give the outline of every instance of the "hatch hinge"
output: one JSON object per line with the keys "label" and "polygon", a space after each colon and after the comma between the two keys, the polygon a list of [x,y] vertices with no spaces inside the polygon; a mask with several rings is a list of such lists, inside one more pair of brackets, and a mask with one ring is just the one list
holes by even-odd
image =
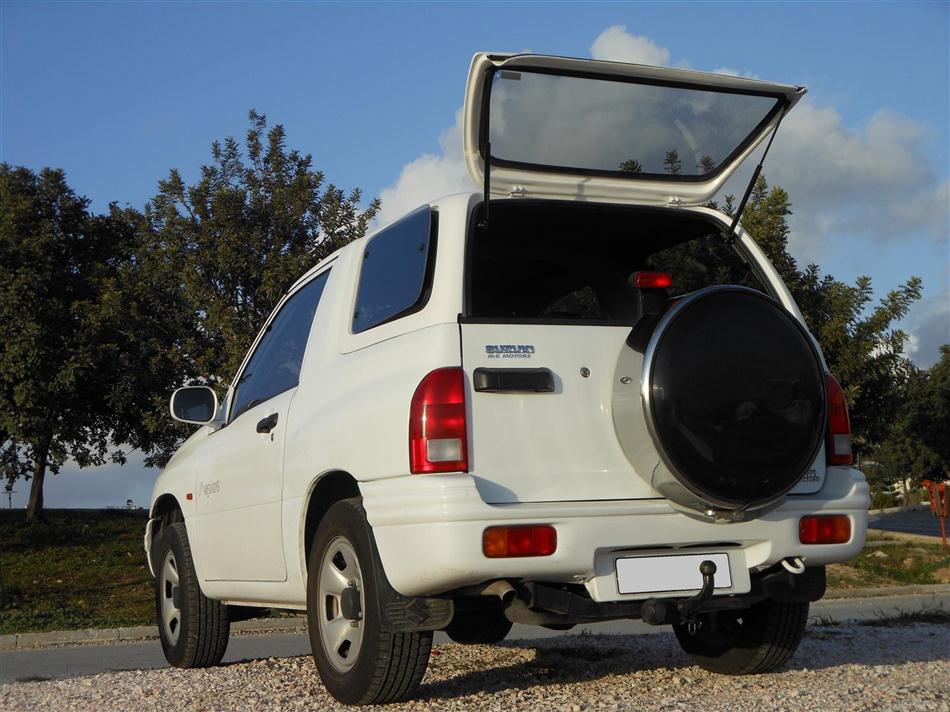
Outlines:
{"label": "hatch hinge", "polygon": [[509,193],[507,197],[514,198],[526,198],[528,195],[528,191],[525,187],[520,185],[515,185]]}

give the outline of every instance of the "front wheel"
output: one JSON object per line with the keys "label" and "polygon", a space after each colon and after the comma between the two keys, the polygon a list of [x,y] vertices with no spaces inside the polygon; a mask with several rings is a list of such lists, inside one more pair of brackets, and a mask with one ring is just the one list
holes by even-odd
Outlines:
{"label": "front wheel", "polygon": [[378,587],[369,527],[359,497],[334,503],[321,521],[311,547],[308,565],[307,604],[309,634],[315,663],[323,683],[334,698],[346,704],[373,704],[394,702],[405,698],[419,685],[427,667],[432,641],[432,632],[392,633],[383,629],[379,616]]}
{"label": "front wheel", "polygon": [[161,644],[167,661],[173,666],[181,668],[194,668],[215,666],[220,662],[228,646],[230,627],[227,606],[203,595],[200,588],[184,523],[176,522],[164,527],[153,549],[152,560],[156,566],[155,590],[156,610]]}
{"label": "front wheel", "polygon": [[765,600],[743,611],[720,611],[699,615],[697,627],[691,632],[687,625],[674,625],[674,632],[683,650],[688,653],[696,664],[712,672],[731,675],[757,674],[774,670],[787,662],[798,648],[807,622],[809,603]]}

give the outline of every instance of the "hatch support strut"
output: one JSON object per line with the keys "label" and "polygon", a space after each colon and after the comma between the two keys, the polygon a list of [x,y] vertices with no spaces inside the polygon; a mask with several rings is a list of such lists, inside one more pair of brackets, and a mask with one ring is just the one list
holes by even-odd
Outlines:
{"label": "hatch support strut", "polygon": [[486,140],[483,145],[482,151],[484,159],[484,178],[483,185],[484,199],[483,197],[484,207],[483,218],[478,227],[487,228],[489,221],[490,182],[491,148],[490,141]]}
{"label": "hatch support strut", "polygon": [[758,163],[755,168],[728,230],[724,235],[730,243],[736,239],[736,229],[750,197],[751,193],[760,174],[766,157],[777,133],[779,127],[788,108],[788,103],[786,99],[778,116],[778,119],[763,153]]}

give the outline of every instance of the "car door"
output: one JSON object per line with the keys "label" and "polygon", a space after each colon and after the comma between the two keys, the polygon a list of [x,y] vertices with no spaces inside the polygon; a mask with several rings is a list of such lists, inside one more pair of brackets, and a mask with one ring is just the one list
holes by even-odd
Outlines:
{"label": "car door", "polygon": [[207,580],[264,581],[283,581],[287,577],[281,534],[281,508],[284,446],[289,407],[299,384],[300,371],[318,305],[329,275],[328,269],[293,291],[277,308],[258,338],[233,385],[226,425],[207,438],[197,479],[198,536],[200,541],[204,576]]}

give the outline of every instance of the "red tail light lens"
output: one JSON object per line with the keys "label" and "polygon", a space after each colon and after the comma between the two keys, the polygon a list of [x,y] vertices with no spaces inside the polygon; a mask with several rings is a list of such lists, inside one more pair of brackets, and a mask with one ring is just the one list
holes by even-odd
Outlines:
{"label": "red tail light lens", "polygon": [[536,526],[506,526],[490,527],[485,530],[483,536],[483,554],[489,558],[500,558],[546,556],[553,554],[557,547],[557,535],[554,527],[546,524]]}
{"label": "red tail light lens", "polygon": [[834,544],[847,543],[851,537],[851,519],[846,515],[816,515],[802,517],[800,521],[800,543],[805,544]]}
{"label": "red tail light lens", "polygon": [[635,276],[633,285],[637,288],[669,288],[672,284],[671,274],[660,272],[638,271]]}
{"label": "red tail light lens", "polygon": [[851,442],[851,430],[846,399],[843,389],[835,377],[829,373],[826,377],[828,400],[828,418],[826,442],[826,461],[828,465],[851,465],[853,461]]}
{"label": "red tail light lens", "polygon": [[410,472],[414,474],[464,471],[468,471],[466,410],[463,372],[461,368],[442,368],[430,372],[417,387],[411,401],[409,421],[409,442]]}

